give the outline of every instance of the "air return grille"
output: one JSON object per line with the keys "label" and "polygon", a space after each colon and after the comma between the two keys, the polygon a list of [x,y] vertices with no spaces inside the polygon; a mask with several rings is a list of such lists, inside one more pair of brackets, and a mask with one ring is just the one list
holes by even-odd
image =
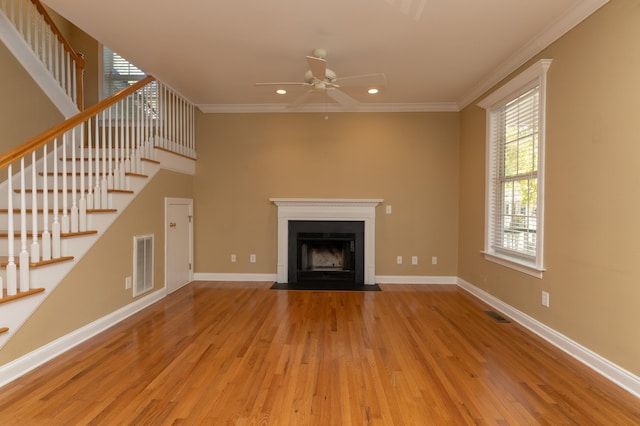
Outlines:
{"label": "air return grille", "polygon": [[135,297],[149,291],[153,288],[153,246],[154,236],[153,235],[134,236],[134,254],[133,277],[134,286],[133,287],[133,296]]}

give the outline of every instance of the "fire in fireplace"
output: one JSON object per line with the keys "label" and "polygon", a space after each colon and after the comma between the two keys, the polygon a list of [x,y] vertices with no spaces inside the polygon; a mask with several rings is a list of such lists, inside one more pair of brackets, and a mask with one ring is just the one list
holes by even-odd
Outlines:
{"label": "fire in fireplace", "polygon": [[364,221],[289,221],[289,240],[288,279],[289,283],[326,281],[364,284]]}

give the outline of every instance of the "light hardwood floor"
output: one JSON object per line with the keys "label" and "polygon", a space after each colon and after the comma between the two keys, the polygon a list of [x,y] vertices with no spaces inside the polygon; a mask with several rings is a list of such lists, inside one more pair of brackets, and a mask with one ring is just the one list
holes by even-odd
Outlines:
{"label": "light hardwood floor", "polygon": [[516,324],[497,322],[482,312],[490,308],[455,286],[382,285],[383,292],[331,292],[268,290],[269,284],[195,282],[36,370],[0,389],[0,425],[155,424],[212,424],[342,425],[359,424],[404,425],[524,424],[640,425],[640,401]]}

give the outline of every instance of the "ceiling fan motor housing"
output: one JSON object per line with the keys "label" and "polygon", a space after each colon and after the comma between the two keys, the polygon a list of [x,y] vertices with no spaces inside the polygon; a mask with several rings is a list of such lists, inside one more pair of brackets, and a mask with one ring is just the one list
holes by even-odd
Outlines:
{"label": "ceiling fan motor housing", "polygon": [[325,80],[319,80],[315,79],[311,70],[306,70],[304,77],[304,81],[309,84],[324,83],[333,83],[337,78],[337,74],[332,70],[326,67],[325,76]]}

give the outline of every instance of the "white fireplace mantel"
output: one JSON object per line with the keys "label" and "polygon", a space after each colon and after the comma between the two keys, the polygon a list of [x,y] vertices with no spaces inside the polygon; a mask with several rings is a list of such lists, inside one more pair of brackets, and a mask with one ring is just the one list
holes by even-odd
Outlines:
{"label": "white fireplace mantel", "polygon": [[278,208],[278,251],[277,282],[282,283],[288,282],[288,232],[290,220],[355,221],[364,221],[364,244],[365,248],[364,257],[364,278],[365,284],[375,284],[375,209],[384,199],[334,199],[312,198],[269,198]]}

